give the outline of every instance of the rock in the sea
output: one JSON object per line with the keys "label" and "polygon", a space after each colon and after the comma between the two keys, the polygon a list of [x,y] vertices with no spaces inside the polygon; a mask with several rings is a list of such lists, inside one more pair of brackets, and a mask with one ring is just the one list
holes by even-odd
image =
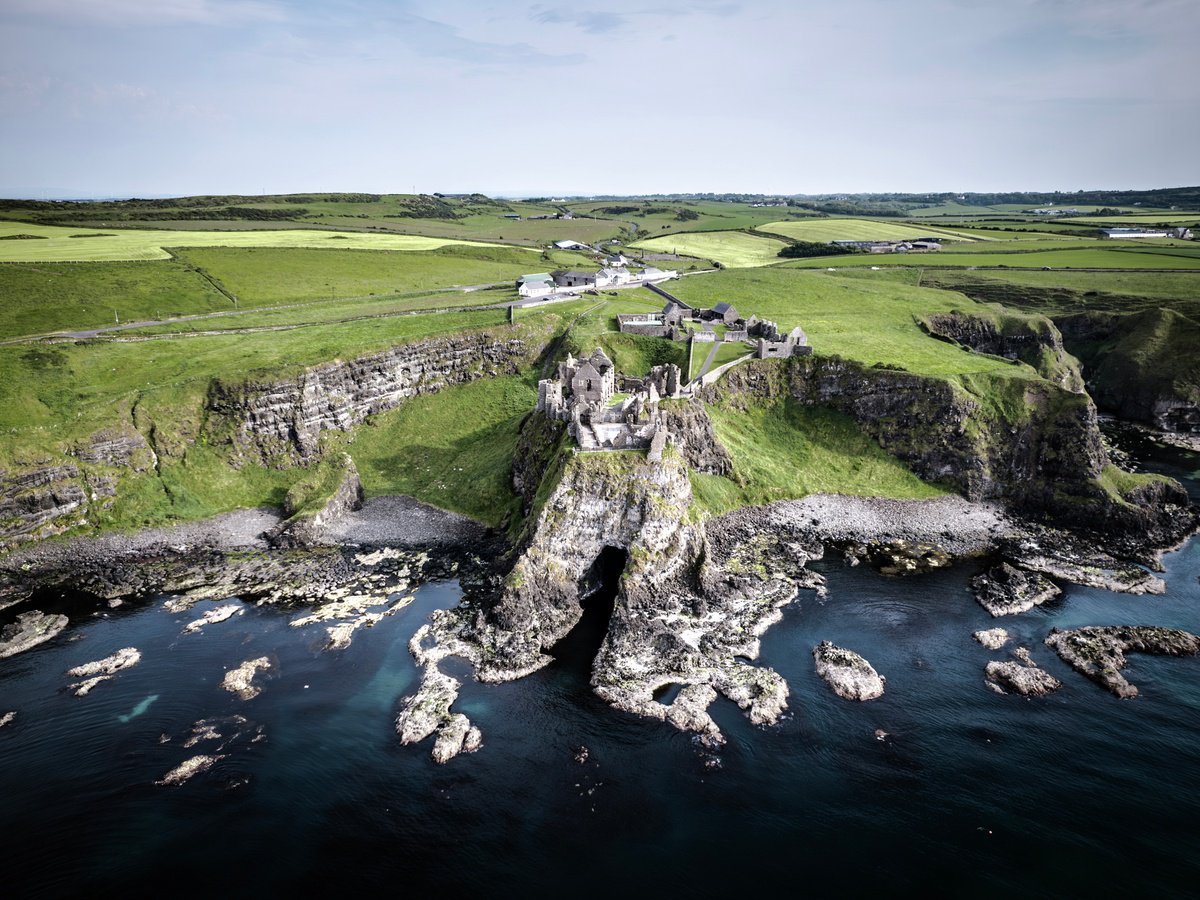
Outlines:
{"label": "rock in the sea", "polygon": [[226,690],[237,695],[241,700],[250,700],[262,693],[260,688],[252,683],[259,669],[271,669],[271,664],[268,657],[261,657],[246,661],[234,669],[227,671],[222,682],[222,687]]}
{"label": "rock in the sea", "polygon": [[0,729],[12,723],[16,717],[16,711],[10,711],[0,716]]}
{"label": "rock in the sea", "polygon": [[[441,656],[436,652],[427,659],[421,683],[416,694],[405,700],[403,708],[396,721],[396,729],[403,745],[418,742],[435,733],[436,737],[432,756],[437,763],[444,763],[462,752],[474,752],[482,743],[482,734],[465,715],[450,712],[450,707],[456,699],[461,684],[458,680],[439,671],[436,664]],[[413,639],[413,646],[420,643],[422,631],[429,626],[424,626]]]}
{"label": "rock in the sea", "polygon": [[952,559],[944,549],[935,544],[924,542],[911,542],[903,540],[897,540],[884,543],[872,542],[866,548],[867,557],[882,575],[897,575],[920,574],[951,565]]}
{"label": "rock in the sea", "polygon": [[869,662],[857,653],[834,645],[828,641],[822,641],[813,651],[817,674],[825,680],[838,696],[848,700],[867,700],[877,698],[884,693],[885,678],[879,675]]}
{"label": "rock in the sea", "polygon": [[17,615],[15,622],[5,627],[0,634],[0,658],[7,658],[23,652],[52,639],[64,630],[68,623],[68,616],[59,614],[47,614],[37,610],[34,610]]}
{"label": "rock in the sea", "polygon": [[449,719],[439,727],[432,752],[432,759],[442,765],[461,752],[469,753],[477,751],[482,743],[482,735],[479,729],[471,724],[468,718],[461,714],[452,714]]}
{"label": "rock in the sea", "polygon": [[1128,682],[1120,671],[1127,664],[1126,653],[1131,652],[1178,656],[1200,654],[1200,637],[1185,631],[1154,626],[1091,626],[1072,630],[1053,629],[1044,642],[1054,649],[1062,659],[1082,674],[1105,687],[1120,698],[1132,698],[1138,695],[1137,687]]}
{"label": "rock in the sea", "polygon": [[229,603],[215,608],[206,613],[200,618],[188,624],[183,631],[187,633],[194,633],[199,631],[207,625],[223,622],[242,611],[241,605],[236,603]]}
{"label": "rock in the sea", "polygon": [[99,660],[77,666],[67,670],[66,674],[73,677],[91,677],[97,675],[111,675],[126,668],[130,668],[140,662],[141,656],[140,651],[132,647],[128,647],[117,651],[109,656]]}
{"label": "rock in the sea", "polygon": [[995,628],[991,629],[978,631],[973,634],[974,639],[988,649],[993,650],[1000,649],[1009,640],[1009,636],[1006,630],[1002,628]]}
{"label": "rock in the sea", "polygon": [[1017,568],[1006,562],[1002,562],[988,571],[977,576],[971,581],[977,600],[992,616],[997,617],[1024,612],[1060,595],[1062,590],[1040,574]]}
{"label": "rock in the sea", "polygon": [[1026,665],[1011,661],[992,661],[987,664],[986,677],[988,684],[1000,693],[1014,692],[1026,696],[1044,695],[1061,687],[1061,682],[1040,668],[1025,656]]}
{"label": "rock in the sea", "polygon": [[210,769],[219,761],[224,758],[224,755],[215,755],[199,754],[188,759],[173,769],[156,782],[157,785],[165,786],[182,784],[193,777]]}

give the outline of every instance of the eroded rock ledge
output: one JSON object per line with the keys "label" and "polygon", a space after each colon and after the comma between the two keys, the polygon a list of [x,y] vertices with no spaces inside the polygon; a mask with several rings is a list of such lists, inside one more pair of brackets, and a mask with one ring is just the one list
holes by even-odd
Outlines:
{"label": "eroded rock ledge", "polygon": [[1071,630],[1053,629],[1044,642],[1056,651],[1060,657],[1077,671],[1106,688],[1120,698],[1133,698],[1138,696],[1138,688],[1127,680],[1121,673],[1127,662],[1126,653],[1133,652],[1173,656],[1194,655],[1200,652],[1200,637],[1185,631],[1154,626],[1092,626]]}

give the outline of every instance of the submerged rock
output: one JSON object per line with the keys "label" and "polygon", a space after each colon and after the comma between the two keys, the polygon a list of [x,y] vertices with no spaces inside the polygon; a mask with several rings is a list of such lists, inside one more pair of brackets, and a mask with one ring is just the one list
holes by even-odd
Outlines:
{"label": "submerged rock", "polygon": [[1060,657],[1077,671],[1106,688],[1120,698],[1132,698],[1138,695],[1138,688],[1127,681],[1120,671],[1127,664],[1126,653],[1135,652],[1172,656],[1195,655],[1200,652],[1200,637],[1185,631],[1154,626],[1092,626],[1071,630],[1054,629],[1044,642],[1056,651]]}
{"label": "submerged rock", "polygon": [[1024,696],[1044,695],[1061,687],[1061,682],[1048,673],[1036,666],[1029,657],[1027,650],[1024,655],[1017,654],[1024,664],[1011,661],[990,661],[986,667],[986,678],[988,685],[1000,693],[1016,692]]}
{"label": "submerged rock", "polygon": [[199,774],[207,771],[213,767],[216,763],[225,758],[223,754],[212,755],[200,754],[190,758],[177,766],[155,783],[161,786],[169,786],[182,784]]}
{"label": "submerged rock", "polygon": [[0,633],[0,658],[7,658],[26,651],[52,639],[65,629],[69,621],[66,615],[44,613],[38,610],[34,610],[17,615],[15,622],[5,627]]}
{"label": "submerged rock", "polygon": [[226,672],[221,686],[226,690],[237,695],[241,700],[250,700],[262,693],[260,688],[252,683],[259,669],[271,669],[271,663],[266,656],[246,661],[236,668]]}
{"label": "submerged rock", "polygon": [[992,650],[1000,649],[1009,639],[1008,632],[1003,628],[995,628],[991,629],[978,631],[973,634],[974,639],[986,648]]}
{"label": "submerged rock", "polygon": [[848,700],[868,700],[882,696],[886,679],[878,674],[868,661],[855,652],[834,645],[828,641],[822,641],[813,651],[817,674],[825,680],[838,696]]}
{"label": "submerged rock", "polygon": [[1062,590],[1040,574],[1019,569],[1006,562],[1002,562],[985,573],[976,576],[971,582],[977,600],[993,617],[997,617],[1024,612],[1060,595]]}
{"label": "submerged rock", "polygon": [[187,633],[194,633],[199,631],[207,625],[221,623],[242,612],[242,605],[235,603],[229,603],[215,608],[206,613],[200,618],[188,624],[183,631]]}

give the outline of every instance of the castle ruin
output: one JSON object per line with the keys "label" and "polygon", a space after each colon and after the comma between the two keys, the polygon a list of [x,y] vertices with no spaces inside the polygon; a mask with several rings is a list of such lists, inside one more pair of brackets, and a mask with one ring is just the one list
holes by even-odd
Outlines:
{"label": "castle ruin", "polygon": [[589,357],[578,359],[569,354],[559,365],[557,377],[539,381],[537,410],[567,423],[569,432],[582,450],[649,449],[653,458],[660,458],[669,436],[660,416],[658,405],[663,398],[681,398],[683,385],[679,367],[673,364],[653,367],[645,378],[620,376],[623,396],[617,397],[617,373],[614,365],[602,349],[597,348]]}

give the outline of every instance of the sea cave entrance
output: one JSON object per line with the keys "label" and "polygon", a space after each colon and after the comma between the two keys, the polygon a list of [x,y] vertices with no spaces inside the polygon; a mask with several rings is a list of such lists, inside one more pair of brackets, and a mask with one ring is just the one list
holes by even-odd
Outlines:
{"label": "sea cave entrance", "polygon": [[581,678],[584,683],[590,683],[592,664],[606,635],[620,585],[620,581],[628,560],[628,550],[607,545],[598,556],[590,572],[591,590],[581,597],[582,617],[572,630],[550,649],[550,655],[555,658],[557,667]]}

